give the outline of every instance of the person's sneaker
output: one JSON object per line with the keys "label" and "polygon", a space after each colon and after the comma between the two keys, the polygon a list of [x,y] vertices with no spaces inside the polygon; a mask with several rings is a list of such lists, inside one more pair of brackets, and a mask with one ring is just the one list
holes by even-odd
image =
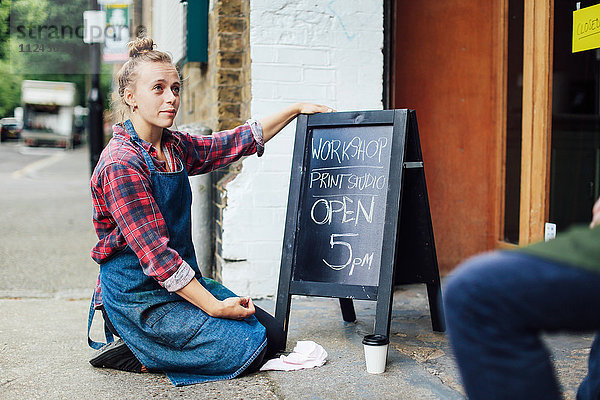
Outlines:
{"label": "person's sneaker", "polygon": [[89,361],[92,366],[100,368],[110,368],[124,371],[141,373],[145,371],[145,369],[127,346],[123,340],[119,338],[117,340],[107,344],[101,348],[93,358]]}

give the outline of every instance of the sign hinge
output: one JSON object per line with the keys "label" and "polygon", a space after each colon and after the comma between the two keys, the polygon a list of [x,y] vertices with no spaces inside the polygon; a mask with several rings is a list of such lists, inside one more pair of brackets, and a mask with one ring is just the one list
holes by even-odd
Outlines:
{"label": "sign hinge", "polygon": [[423,166],[424,166],[422,161],[417,161],[419,162],[404,162],[404,168],[408,169],[413,168],[423,168]]}

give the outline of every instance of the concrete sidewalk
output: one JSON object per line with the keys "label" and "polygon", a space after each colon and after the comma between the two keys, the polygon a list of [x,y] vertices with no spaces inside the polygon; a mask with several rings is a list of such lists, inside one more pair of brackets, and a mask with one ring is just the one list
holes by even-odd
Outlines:
{"label": "concrete sidewalk", "polygon": [[[215,382],[179,388],[173,386],[165,376],[160,374],[136,374],[91,367],[88,360],[94,352],[87,345],[85,334],[89,300],[75,293],[61,293],[33,298],[0,298],[0,399],[143,399],[147,398],[246,399],[464,399],[459,378],[445,335],[431,331],[425,285],[409,285],[395,291],[390,347],[386,373],[379,375],[370,375],[366,372],[361,341],[364,335],[372,332],[375,309],[375,302],[355,301],[358,321],[354,323],[343,323],[337,299],[293,297],[287,350],[293,349],[297,340],[314,340],[325,348],[329,355],[327,363],[319,368],[290,372],[262,372],[229,381]],[[546,338],[556,359],[559,377],[565,389],[565,399],[573,398],[578,384],[586,373],[586,361],[593,335],[563,335]],[[92,336],[96,339],[102,338],[98,315]],[[273,301],[256,301],[268,311],[274,311]]]}

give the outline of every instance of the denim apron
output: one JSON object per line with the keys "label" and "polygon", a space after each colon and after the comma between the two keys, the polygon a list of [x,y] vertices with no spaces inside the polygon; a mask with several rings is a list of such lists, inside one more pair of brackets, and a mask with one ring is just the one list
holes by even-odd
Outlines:
{"label": "denim apron", "polygon": [[[144,274],[135,253],[128,247],[100,265],[101,288],[104,308],[112,324],[139,361],[148,369],[164,371],[174,385],[179,386],[233,378],[243,372],[260,353],[266,344],[265,329],[253,315],[241,321],[212,317],[179,296],[163,288],[152,278]],[[198,267],[191,238],[191,190],[185,167],[177,172],[161,172],[156,170],[151,157],[141,144],[130,120],[124,124],[133,141],[141,150],[150,172],[153,196],[165,220],[169,233],[169,245],[195,270],[195,278],[219,300],[234,296],[227,288],[213,280],[202,277]],[[107,341],[113,340],[107,332]]]}

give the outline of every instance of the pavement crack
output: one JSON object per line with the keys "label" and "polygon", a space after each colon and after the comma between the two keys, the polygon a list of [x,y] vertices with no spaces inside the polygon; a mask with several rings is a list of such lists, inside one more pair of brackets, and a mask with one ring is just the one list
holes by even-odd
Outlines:
{"label": "pavement crack", "polygon": [[271,392],[277,400],[284,400],[285,396],[282,394],[280,386],[275,380],[268,376],[270,375],[268,374],[265,375],[267,385],[269,388]]}
{"label": "pavement crack", "polygon": [[6,379],[0,380],[0,386],[7,386],[12,382],[16,380],[16,378],[11,378],[13,379]]}

